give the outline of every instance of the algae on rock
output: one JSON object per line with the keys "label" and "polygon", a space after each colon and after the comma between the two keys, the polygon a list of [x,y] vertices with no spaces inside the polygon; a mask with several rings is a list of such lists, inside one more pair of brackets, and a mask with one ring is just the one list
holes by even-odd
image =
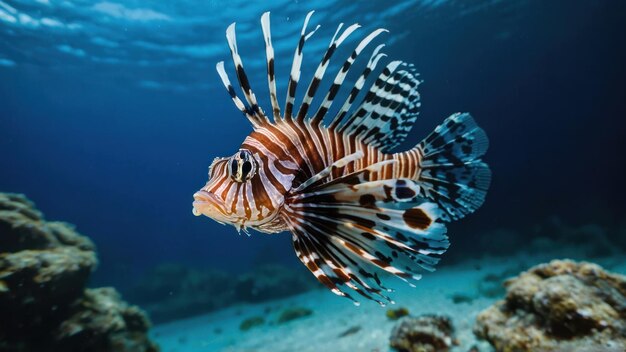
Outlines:
{"label": "algae on rock", "polygon": [[88,238],[77,233],[71,224],[46,221],[43,216],[25,196],[17,194],[0,193],[0,317],[0,350],[21,351],[43,350],[50,351],[157,351],[158,347],[147,338],[149,322],[146,316],[138,307],[126,305],[113,288],[85,289],[86,282],[97,264],[95,246]]}
{"label": "algae on rock", "polygon": [[436,315],[424,315],[416,317],[407,316],[400,319],[391,332],[390,341],[390,346],[396,350],[403,352],[445,352],[450,350],[456,342],[453,338],[454,330],[451,320],[447,317]]}
{"label": "algae on rock", "polygon": [[583,262],[579,263],[567,260],[555,260],[549,263],[536,266],[514,278],[507,280],[505,284],[507,291],[505,298],[478,315],[474,331],[477,336],[488,341],[499,351],[626,351],[626,277],[606,272],[599,265]]}

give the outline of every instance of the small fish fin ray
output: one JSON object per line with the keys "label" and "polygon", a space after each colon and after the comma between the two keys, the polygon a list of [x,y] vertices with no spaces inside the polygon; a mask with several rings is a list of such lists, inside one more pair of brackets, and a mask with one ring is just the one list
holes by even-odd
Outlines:
{"label": "small fish fin ray", "polygon": [[438,204],[443,212],[443,219],[447,221],[459,219],[473,212],[483,204],[491,179],[491,172],[487,164],[481,161],[481,157],[487,152],[489,142],[485,133],[468,113],[458,113],[449,117],[418,145],[421,155],[419,182],[424,196],[432,200]]}
{"label": "small fish fin ray", "polygon": [[387,152],[397,146],[407,137],[417,118],[420,106],[420,96],[418,89],[421,82],[414,66],[400,61],[393,61],[388,64],[375,81],[357,109],[340,127],[339,131],[355,136],[359,140],[365,143],[380,148],[382,152]]}
{"label": "small fish fin ray", "polygon": [[238,97],[225,69],[223,60],[215,66],[223,84],[237,108],[246,116],[255,128],[271,123],[257,102],[256,96],[252,90],[250,83],[244,68],[243,63],[238,51],[235,28],[235,23],[233,23],[226,29],[226,36],[235,68],[236,75],[242,92],[243,92],[246,104]]}
{"label": "small fish fin ray", "polygon": [[379,279],[384,274],[391,274],[412,285],[412,281],[420,279],[422,270],[432,271],[439,260],[438,256],[445,252],[449,245],[445,224],[438,220],[441,212],[436,204],[418,195],[420,191],[418,182],[408,179],[393,179],[369,181],[367,174],[373,170],[361,170],[320,185],[316,183],[289,196],[286,200],[283,215],[293,234],[294,248],[301,261],[323,284],[336,294],[353,299],[345,288],[353,289],[361,296],[376,301],[383,306],[387,302],[393,302],[385,293],[389,291]]}

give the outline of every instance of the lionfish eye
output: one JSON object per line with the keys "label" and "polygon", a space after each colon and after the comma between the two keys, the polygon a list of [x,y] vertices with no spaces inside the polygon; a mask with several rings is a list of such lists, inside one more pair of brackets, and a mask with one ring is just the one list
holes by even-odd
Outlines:
{"label": "lionfish eye", "polygon": [[239,182],[243,182],[250,179],[255,175],[256,171],[256,163],[250,151],[242,149],[230,158],[228,171],[229,169],[230,176],[234,181]]}

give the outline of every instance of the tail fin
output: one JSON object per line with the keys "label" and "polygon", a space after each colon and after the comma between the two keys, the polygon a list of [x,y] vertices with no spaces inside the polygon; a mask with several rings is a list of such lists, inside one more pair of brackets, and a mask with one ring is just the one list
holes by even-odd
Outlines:
{"label": "tail fin", "polygon": [[443,219],[449,221],[459,219],[473,212],[483,204],[491,178],[491,172],[487,164],[480,160],[488,148],[488,140],[484,131],[477,125],[472,117],[466,113],[458,113],[449,117],[417,146],[422,155],[420,166],[421,172],[418,180],[425,196],[436,202],[444,213]]}

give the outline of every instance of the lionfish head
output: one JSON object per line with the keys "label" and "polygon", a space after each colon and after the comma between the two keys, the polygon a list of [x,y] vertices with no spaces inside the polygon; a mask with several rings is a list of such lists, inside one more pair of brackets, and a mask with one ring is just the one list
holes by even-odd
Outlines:
{"label": "lionfish head", "polygon": [[266,223],[275,218],[279,207],[276,203],[276,195],[272,201],[264,192],[263,180],[258,171],[263,167],[263,158],[256,154],[252,154],[248,149],[239,149],[233,156],[225,158],[215,158],[209,168],[208,180],[205,186],[194,194],[193,211],[195,216],[205,215],[220,223],[233,225],[238,231],[243,229],[245,231],[246,227],[257,227]]}

